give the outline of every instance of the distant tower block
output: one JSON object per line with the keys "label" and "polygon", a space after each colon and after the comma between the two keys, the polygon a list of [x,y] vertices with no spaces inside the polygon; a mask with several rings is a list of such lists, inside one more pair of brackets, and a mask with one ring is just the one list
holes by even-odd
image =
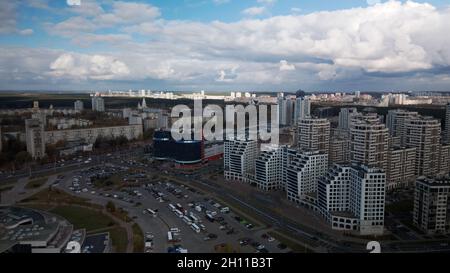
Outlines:
{"label": "distant tower block", "polygon": [[145,98],[144,97],[141,105],[141,106],[143,109],[147,108],[147,106]]}
{"label": "distant tower block", "polygon": [[37,101],[33,101],[33,108],[38,109],[39,109],[39,102]]}

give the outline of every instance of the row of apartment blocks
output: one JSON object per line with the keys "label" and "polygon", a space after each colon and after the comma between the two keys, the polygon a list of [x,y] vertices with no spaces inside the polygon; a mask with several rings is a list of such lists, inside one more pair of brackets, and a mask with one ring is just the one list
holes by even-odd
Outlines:
{"label": "row of apartment blocks", "polygon": [[[284,190],[288,200],[300,204],[316,211],[329,221],[333,229],[353,231],[363,235],[378,235],[383,233],[384,221],[384,198],[386,177],[384,171],[359,164],[345,165],[335,165],[329,170],[328,165],[328,154],[322,151],[305,150],[301,151],[285,146],[263,145],[259,153],[257,141],[243,141],[234,140],[225,142],[224,167],[224,174],[226,179],[254,183],[262,190]],[[349,172],[343,175],[346,180],[336,182],[334,172],[343,168]]]}
{"label": "row of apartment blocks", "polygon": [[[372,167],[377,167],[386,171],[387,179],[387,189],[391,189],[412,184],[418,176],[442,175],[450,172],[450,146],[444,135],[441,140],[441,121],[432,117],[422,116],[417,113],[403,110],[390,110],[386,118],[386,126],[382,121],[382,117],[372,113],[367,114],[359,113],[354,108],[347,109],[343,108],[339,116],[339,127],[331,132],[329,151],[330,159],[330,164],[336,163],[359,162]],[[447,106],[447,116],[449,116],[450,108]],[[447,118],[446,127],[450,123]]]}
{"label": "row of apartment blocks", "polygon": [[43,122],[39,119],[28,119],[25,121],[26,139],[27,152],[36,160],[45,156],[46,145],[51,144],[55,144],[60,141],[65,141],[69,142],[74,141],[80,141],[89,144],[93,144],[101,136],[107,138],[125,137],[129,140],[135,140],[142,136],[143,132],[143,128],[142,125],[133,125],[119,126],[105,127],[59,130],[45,131]]}
{"label": "row of apartment blocks", "polygon": [[417,177],[443,175],[450,173],[450,148],[445,139],[441,140],[441,124],[439,120],[403,110],[390,110],[387,119],[387,125],[383,123],[383,118],[375,113],[360,113],[355,109],[342,109],[339,118],[339,125],[337,129],[331,129],[330,122],[326,119],[320,119],[307,116],[299,119],[296,124],[297,130],[296,147],[262,145],[260,152],[256,141],[229,141],[225,143],[224,164],[225,179],[255,183],[258,188],[268,191],[280,189],[286,192],[287,199],[311,208],[317,211],[330,222],[334,229],[356,231],[365,235],[383,233],[385,190],[414,184]]}

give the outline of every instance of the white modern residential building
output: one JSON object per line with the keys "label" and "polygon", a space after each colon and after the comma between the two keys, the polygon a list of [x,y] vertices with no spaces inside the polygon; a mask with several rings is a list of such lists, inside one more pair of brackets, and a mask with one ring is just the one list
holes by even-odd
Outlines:
{"label": "white modern residential building", "polygon": [[285,112],[286,110],[286,125],[290,126],[294,124],[295,123],[294,119],[295,113],[294,114],[295,108],[295,101],[292,97],[288,97],[287,99],[286,97],[286,107]]}
{"label": "white modern residential building", "polygon": [[387,163],[387,157],[389,138],[388,130],[383,123],[380,122],[380,118],[375,114],[368,114],[364,115],[354,115],[351,121],[350,128],[350,158],[351,162],[358,163],[372,167],[377,167],[385,170]]}
{"label": "white modern residential building", "polygon": [[38,119],[25,119],[26,141],[27,151],[33,159],[39,159],[45,157],[45,143],[44,126],[42,122]]}
{"label": "white modern residential building", "polygon": [[255,164],[255,182],[258,188],[267,191],[273,190],[284,189],[283,180],[283,154],[284,148],[277,145],[275,146],[267,146],[261,150]]}
{"label": "white modern residential building", "polygon": [[450,228],[449,206],[450,194],[450,179],[448,176],[436,178],[431,178],[422,176],[417,179],[415,189],[414,205],[413,222],[415,225],[429,234],[442,233],[448,233]]}
{"label": "white modern residential building", "polygon": [[438,174],[439,168],[441,128],[441,124],[440,121],[431,117],[420,116],[405,118],[405,147],[412,147],[416,148],[416,175],[420,176],[425,175],[425,176]]}
{"label": "white modern residential building", "polygon": [[317,150],[329,154],[330,134],[330,124],[329,120],[325,119],[313,118],[309,117],[305,117],[298,120],[298,135],[298,150]]}
{"label": "white modern residential building", "polygon": [[291,126],[294,122],[295,99],[294,101],[291,95],[286,97],[285,98],[284,93],[278,93],[277,97],[277,101],[279,120],[279,124],[282,125]]}
{"label": "white modern residential building", "polygon": [[297,123],[299,119],[305,118],[310,116],[311,108],[311,101],[307,98],[309,97],[297,97],[295,102],[294,117],[294,123]]}
{"label": "white modern residential building", "polygon": [[387,166],[386,173],[386,188],[390,190],[395,188],[407,186],[413,184],[416,178],[415,170],[416,148],[405,148],[395,147],[389,149],[388,154]]}
{"label": "white modern residential building", "polygon": [[358,113],[356,108],[341,108],[340,111],[339,115],[338,128],[344,130],[348,130],[350,127],[350,123],[353,116],[354,115]]}
{"label": "white modern residential building", "polygon": [[84,103],[80,100],[76,100],[74,103],[74,110],[76,111],[80,111],[80,112],[84,110]]}
{"label": "white modern residential building", "polygon": [[299,152],[296,150],[290,149],[286,149],[284,157],[283,176],[283,183],[286,188],[287,196],[288,200],[305,205],[308,205],[316,202],[317,187],[318,179],[327,172],[328,164],[328,154],[318,151],[307,151]]}
{"label": "white modern residential building", "polygon": [[104,100],[102,97],[98,96],[93,96],[92,99],[92,110],[95,111],[99,112],[103,112],[105,111],[105,107]]}
{"label": "white modern residential building", "polygon": [[278,93],[277,96],[278,117],[279,118],[278,121],[280,125],[287,125],[287,105],[286,100],[284,97],[284,93]]}
{"label": "white modern residential building", "polygon": [[224,173],[225,179],[230,180],[249,182],[254,180],[255,168],[255,163],[258,153],[257,141],[251,140],[245,141],[233,140],[229,140],[224,142]]}
{"label": "white modern residential building", "polygon": [[385,189],[386,177],[384,171],[378,168],[370,168],[364,165],[354,164],[350,166],[335,164],[324,176],[319,179],[318,188],[318,202],[319,210],[324,217],[330,222],[333,229],[357,232],[361,235],[379,235],[383,234],[384,228]]}

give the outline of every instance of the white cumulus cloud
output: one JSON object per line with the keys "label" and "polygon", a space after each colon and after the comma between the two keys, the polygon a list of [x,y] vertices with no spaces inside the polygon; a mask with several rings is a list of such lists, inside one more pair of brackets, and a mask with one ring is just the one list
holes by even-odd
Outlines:
{"label": "white cumulus cloud", "polygon": [[296,68],[294,64],[289,64],[286,60],[282,60],[281,59],[280,64],[279,70],[282,71],[292,71],[296,69]]}
{"label": "white cumulus cloud", "polygon": [[65,53],[60,56],[53,62],[49,65],[51,70],[50,75],[58,77],[73,79],[83,79],[106,80],[118,79],[129,74],[130,72],[127,66],[122,62],[110,56],[73,54]]}

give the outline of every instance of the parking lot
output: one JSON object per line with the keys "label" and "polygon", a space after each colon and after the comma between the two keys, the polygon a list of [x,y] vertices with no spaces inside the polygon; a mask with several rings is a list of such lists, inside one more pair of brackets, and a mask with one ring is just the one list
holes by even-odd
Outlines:
{"label": "parking lot", "polygon": [[[113,201],[117,207],[124,208],[143,231],[146,242],[145,252],[188,252],[192,253],[215,252],[238,252],[242,253],[269,252],[289,252],[288,248],[273,238],[267,235],[265,227],[258,226],[216,201],[192,188],[176,184],[171,181],[150,181],[144,173],[129,172],[128,167],[120,167],[110,164],[103,167],[88,168],[84,170],[67,175],[62,187],[67,190],[98,203],[105,205],[108,201]],[[115,181],[120,184],[117,188],[107,183],[99,185],[99,181],[106,181],[112,176],[119,177],[121,181]]]}

